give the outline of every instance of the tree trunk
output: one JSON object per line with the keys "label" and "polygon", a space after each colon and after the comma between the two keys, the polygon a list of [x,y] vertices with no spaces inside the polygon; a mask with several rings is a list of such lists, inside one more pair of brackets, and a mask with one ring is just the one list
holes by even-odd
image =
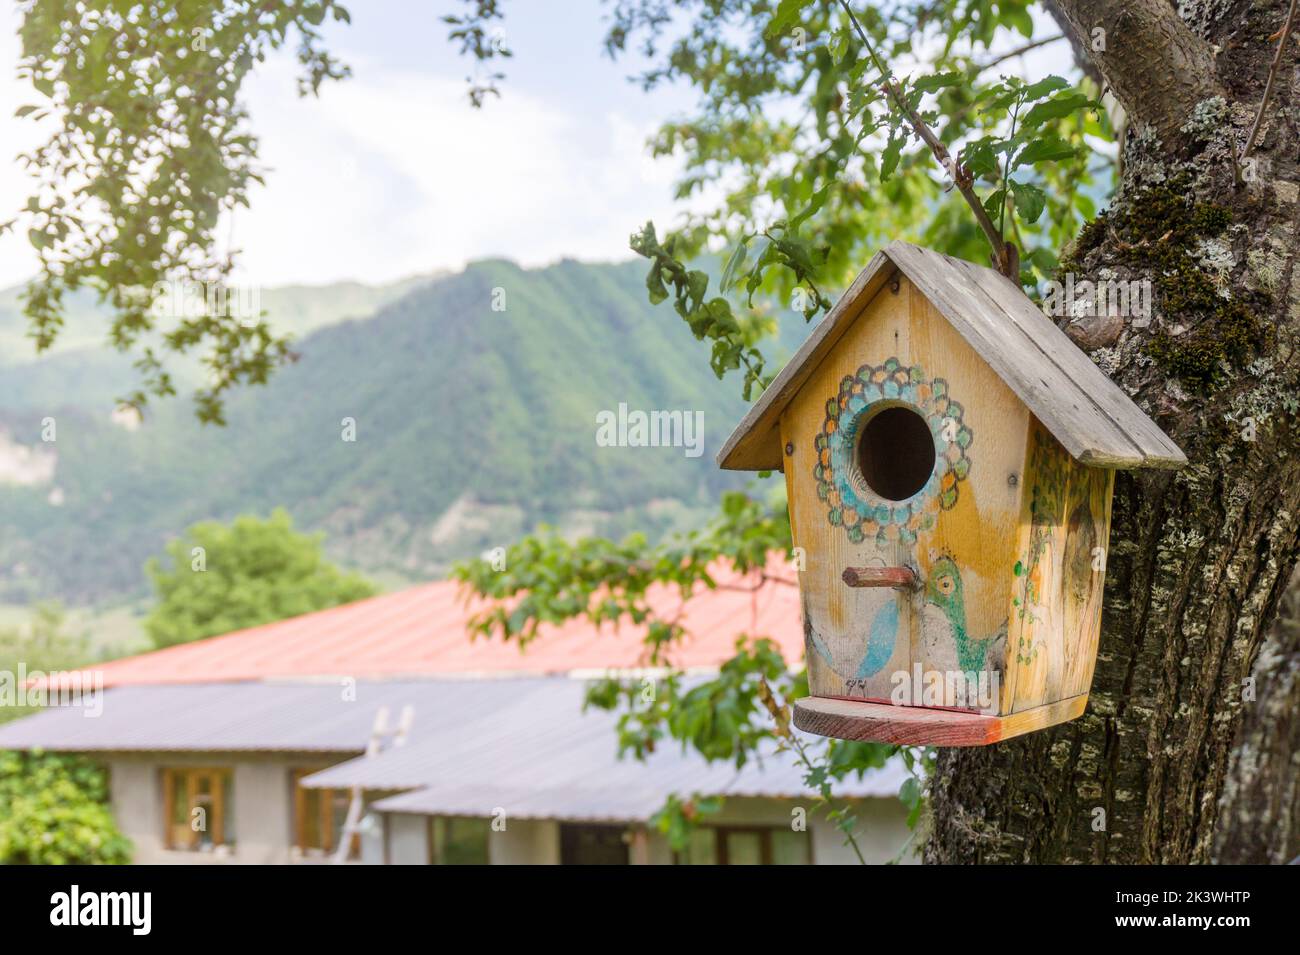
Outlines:
{"label": "tree trunk", "polygon": [[1254,671],[1255,705],[1247,706],[1239,728],[1220,811],[1215,858],[1220,863],[1285,863],[1300,857],[1300,578],[1293,577],[1275,630],[1258,657]]}
{"label": "tree trunk", "polygon": [[[1300,803],[1295,744],[1300,733],[1300,649],[1294,628],[1270,626],[1300,549],[1300,457],[1293,429],[1300,406],[1300,373],[1293,352],[1300,335],[1300,286],[1294,274],[1299,238],[1296,108],[1300,103],[1294,48],[1286,52],[1254,154],[1242,168],[1235,162],[1258,111],[1289,0],[1056,0],[1056,5],[1129,115],[1123,179],[1112,208],[1083,231],[1061,263],[1077,280],[1150,280],[1154,310],[1150,323],[1128,318],[1118,339],[1083,335],[1093,358],[1181,445],[1191,463],[1178,474],[1122,473],[1117,478],[1100,651],[1088,709],[1080,720],[989,748],[942,751],[932,786],[932,823],[924,857],[931,862],[1091,862],[1170,863],[1281,860],[1295,850]],[[1089,42],[1097,26],[1105,31],[1102,51]]]}

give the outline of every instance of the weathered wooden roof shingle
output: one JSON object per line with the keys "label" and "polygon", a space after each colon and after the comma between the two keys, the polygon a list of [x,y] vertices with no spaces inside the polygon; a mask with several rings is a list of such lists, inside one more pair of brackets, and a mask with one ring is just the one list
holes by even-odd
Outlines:
{"label": "weathered wooden roof shingle", "polygon": [[1074,458],[1086,465],[1120,469],[1181,467],[1187,460],[1176,444],[1052,322],[1033,303],[1017,285],[996,271],[896,240],[877,253],[733,432],[717,456],[720,467],[737,470],[777,470],[783,465],[778,423],[783,410],[896,270],[907,277],[1014,392]]}

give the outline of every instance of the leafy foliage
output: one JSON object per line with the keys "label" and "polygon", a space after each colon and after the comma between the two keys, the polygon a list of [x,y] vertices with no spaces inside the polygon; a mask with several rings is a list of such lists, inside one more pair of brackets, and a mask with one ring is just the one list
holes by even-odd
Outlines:
{"label": "leafy foliage", "polygon": [[[90,761],[76,756],[49,753],[0,751],[0,864],[129,863],[130,844],[119,831],[107,807],[107,790],[103,772]],[[26,673],[65,670],[83,665],[91,659],[86,636],[68,631],[62,610],[54,604],[37,605],[28,628],[11,627],[0,630],[0,670],[17,677],[21,663]],[[29,714],[33,707],[0,706],[0,723]]]}
{"label": "leafy foliage", "polygon": [[[1055,76],[1029,84],[1013,76],[989,76],[1004,60],[991,50],[1011,34],[1034,38],[1028,1],[963,0],[858,4],[788,0],[775,5],[765,0],[623,0],[617,3],[606,47],[615,55],[634,44],[655,63],[638,77],[645,88],[684,83],[700,91],[696,115],[664,124],[652,142],[654,154],[680,156],[686,164],[676,192],[683,199],[722,187],[724,198],[714,208],[685,214],[681,229],[657,243],[650,225],[633,238],[632,249],[651,259],[651,300],[661,299],[660,276],[674,277],[675,305],[694,331],[717,329],[712,360],[715,374],[743,366],[746,397],[765,382],[762,357],[752,339],[741,352],[727,332],[746,323],[725,306],[726,280],[715,295],[683,265],[709,248],[730,247],[729,263],[751,263],[743,278],[746,293],[761,289],[788,300],[797,293],[807,319],[830,305],[819,289],[843,287],[870,252],[896,237],[912,237],[957,257],[987,261],[989,247],[953,187],[973,180],[987,186],[986,207],[1023,250],[1024,282],[1050,277],[1059,249],[1096,210],[1088,190],[1109,164],[1090,147],[1112,138],[1085,79],[1078,88]],[[959,157],[947,170],[938,164],[900,107],[916,114]],[[746,254],[752,241],[775,230],[787,247],[764,246],[759,255]],[[885,91],[890,83],[900,93],[897,101]]]}
{"label": "leafy foliage", "polygon": [[83,758],[35,751],[27,753],[0,750],[0,864],[125,864],[130,862],[131,843],[119,832],[107,805],[107,787],[104,772]]}
{"label": "leafy foliage", "polygon": [[[61,607],[54,603],[41,603],[33,607],[30,623],[26,628],[15,626],[0,628],[0,672],[17,675],[21,664],[27,674],[37,670],[45,673],[75,669],[90,661],[91,655],[87,634],[73,633],[67,629],[65,615]],[[0,723],[32,712],[32,707],[2,706],[0,710]]]}
{"label": "leafy foliage", "polygon": [[[462,0],[465,9],[462,15],[447,15],[441,18],[450,28],[447,39],[458,43],[461,56],[469,56],[479,65],[486,66],[498,58],[510,58],[513,54],[505,44],[499,23],[504,19],[504,13],[498,0]],[[487,72],[479,71],[467,79],[469,86],[468,96],[472,107],[481,108],[488,96],[500,97],[498,82],[505,79],[504,73],[488,68]]]}
{"label": "leafy foliage", "polygon": [[[826,258],[825,249],[813,249],[794,233],[803,218],[815,210],[815,204],[790,223],[779,222],[764,230],[744,282],[751,311],[745,319],[734,314],[730,302],[721,295],[705,300],[710,280],[706,271],[688,268],[672,253],[676,241],[673,237],[660,245],[651,222],[630,240],[633,250],[652,261],[646,284],[652,305],[668,299],[671,284],[675,309],[699,340],[710,339],[713,343],[710,366],[720,380],[728,371],[744,366],[745,378],[742,393],[747,401],[765,388],[771,377],[764,374],[764,357],[754,343],[776,327],[770,317],[753,311],[753,295],[762,285],[766,268],[780,263],[810,288],[801,291],[805,302],[798,309],[807,320],[831,304],[813,283],[817,261]],[[725,264],[719,284],[722,294],[741,284],[739,275],[750,252],[750,243],[759,237],[750,233],[739,242]]]}
{"label": "leafy foliage", "polygon": [[[809,782],[851,844],[856,820],[850,810],[834,802],[833,781],[882,765],[897,747],[823,740],[809,746],[790,731],[788,702],[807,694],[806,675],[790,671],[775,644],[765,638],[738,637],[735,653],[712,679],[690,679],[673,664],[673,650],[688,634],[682,611],[694,594],[721,586],[753,590],[763,585],[794,586],[794,581],[773,562],[775,555],[791,554],[790,528],[783,495],[761,502],[739,491],[723,494],[719,515],[704,528],[653,547],[636,534],[619,543],[595,537],[569,541],[551,532],[527,537],[507,549],[503,571],[483,559],[458,564],[453,575],[491,603],[470,621],[473,632],[527,644],[543,626],[582,616],[600,625],[639,624],[648,631],[641,665],[667,671],[649,686],[644,678],[610,678],[593,683],[588,692],[588,705],[619,713],[619,751],[643,759],[667,738],[711,761],[728,761],[739,767],[765,752],[792,750],[807,772]],[[681,850],[697,817],[716,810],[716,801],[699,797],[671,799],[656,817],[656,826]],[[664,613],[655,597],[674,592],[681,598],[675,610]],[[724,569],[743,575],[741,583],[719,583]]]}
{"label": "leafy foliage", "polygon": [[147,631],[157,647],[170,646],[347,603],[373,595],[376,589],[361,577],[343,573],[322,558],[320,544],[323,535],[307,536],[294,531],[289,514],[279,509],[265,520],[243,515],[228,526],[213,522],[198,523],[167,547],[170,567],[155,559],[146,566],[157,595],[157,604],[145,623]]}
{"label": "leafy foliage", "polygon": [[651,628],[643,663],[650,666],[666,663],[672,647],[686,632],[679,619],[659,617],[647,597],[651,586],[674,587],[685,601],[700,587],[715,590],[719,585],[714,575],[725,564],[741,574],[757,572],[756,586],[771,578],[765,571],[770,551],[790,551],[789,521],[783,510],[757,501],[740,492],[723,493],[721,512],[706,528],[652,547],[641,534],[633,534],[619,544],[602,538],[567,539],[548,529],[514,543],[506,551],[503,571],[496,570],[491,561],[480,559],[456,564],[452,575],[495,603],[470,620],[473,632],[526,644],[538,634],[540,627],[583,615],[599,626],[625,620]]}
{"label": "leafy foliage", "polygon": [[27,290],[25,308],[38,349],[49,348],[61,330],[65,293],[89,286],[114,309],[110,338],[119,350],[134,352],[142,384],[122,401],[140,408],[150,395],[172,395],[176,389],[162,356],[198,350],[211,380],[195,394],[200,420],[222,423],[222,395],[238,383],[261,384],[290,353],[286,339],[273,335],[266,324],[228,313],[214,294],[200,315],[160,316],[154,306],[165,299],[169,281],[224,290],[233,262],[216,252],[214,233],[222,214],[247,203],[249,184],[262,181],[239,90],[256,63],[297,35],[301,93],[315,93],[323,81],[347,76],[347,70],[320,48],[318,27],[329,17],[347,21],[347,11],[334,0],[288,0],[273,5],[249,0],[195,0],[182,4],[152,0],[25,0],[19,75],[30,80],[40,101],[20,107],[17,115],[56,120],[56,130],[44,144],[22,158],[35,181],[33,193],[13,228],[22,220],[43,269]]}

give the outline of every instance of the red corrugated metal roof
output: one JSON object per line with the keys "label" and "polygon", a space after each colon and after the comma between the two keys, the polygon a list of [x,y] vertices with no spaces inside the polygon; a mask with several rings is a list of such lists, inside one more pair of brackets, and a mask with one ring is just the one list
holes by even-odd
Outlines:
{"label": "red corrugated metal roof", "polygon": [[[517,643],[479,637],[471,640],[465,627],[474,607],[467,606],[458,582],[442,581],[228,634],[94,666],[106,685],[195,683],[325,676],[364,679],[460,674],[537,674],[639,666],[643,661],[644,626],[596,627],[582,620],[547,629],[521,653]],[[691,635],[669,656],[674,664],[687,669],[713,667],[733,656],[735,639],[742,633],[773,638],[789,662],[801,660],[803,648],[798,592],[793,571],[779,563],[767,571],[781,580],[762,582],[727,571],[714,573],[721,589],[699,592],[688,602],[682,622]],[[648,597],[657,614],[672,614],[683,604],[677,588],[656,587]]]}

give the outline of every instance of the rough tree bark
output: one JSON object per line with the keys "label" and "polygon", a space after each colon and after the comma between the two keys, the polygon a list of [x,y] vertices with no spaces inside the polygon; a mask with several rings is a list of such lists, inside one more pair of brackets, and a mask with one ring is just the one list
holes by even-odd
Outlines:
{"label": "rough tree bark", "polygon": [[[1300,451],[1294,428],[1300,409],[1300,285],[1295,274],[1300,228],[1297,116],[1300,98],[1295,52],[1288,50],[1251,163],[1235,163],[1260,103],[1288,0],[1054,0],[1064,19],[1129,115],[1123,179],[1111,209],[1083,231],[1061,262],[1079,280],[1150,280],[1155,311],[1149,325],[1128,318],[1117,336],[1084,335],[1093,359],[1179,442],[1191,464],[1179,474],[1122,473],[1117,480],[1100,653],[1088,710],[1078,721],[990,748],[942,751],[932,786],[932,821],[924,857],[931,862],[1137,862],[1283,861],[1297,837],[1296,737],[1300,734],[1300,642],[1291,628],[1271,626],[1300,548]],[[1095,28],[1104,29],[1104,49],[1093,43]],[[1254,700],[1243,685],[1254,669]]]}
{"label": "rough tree bark", "polygon": [[1238,732],[1221,807],[1214,859],[1221,863],[1286,863],[1300,857],[1300,579],[1294,576],[1283,601],[1283,612],[1255,664],[1256,702],[1246,708]]}

